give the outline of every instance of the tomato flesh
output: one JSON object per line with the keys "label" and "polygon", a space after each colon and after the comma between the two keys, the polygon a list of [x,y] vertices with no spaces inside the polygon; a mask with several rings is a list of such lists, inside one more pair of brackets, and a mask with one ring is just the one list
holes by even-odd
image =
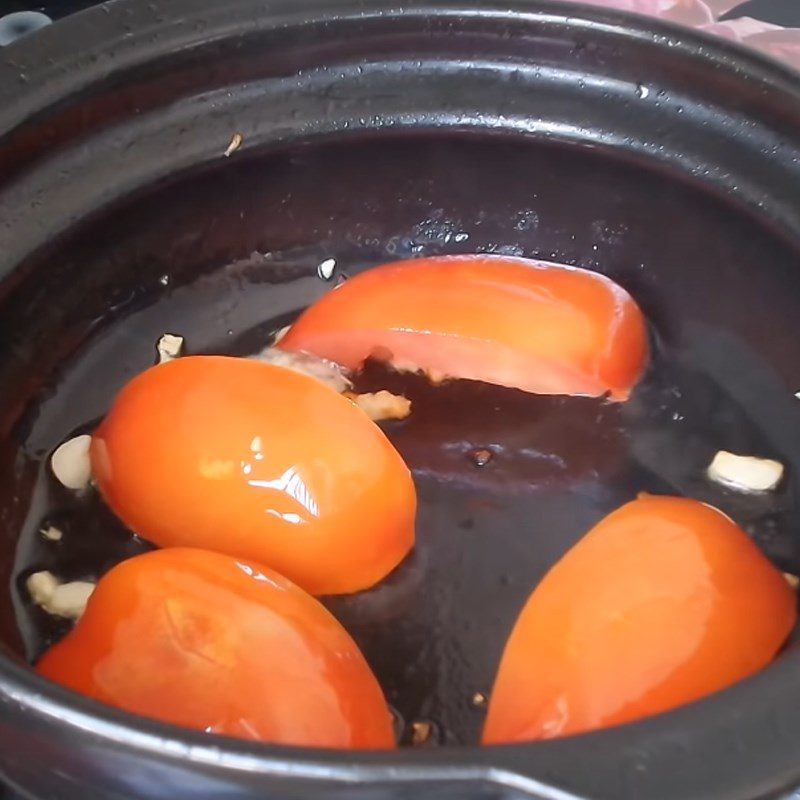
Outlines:
{"label": "tomato flesh", "polygon": [[38,672],[70,689],[133,713],[212,733],[283,744],[345,748],[388,748],[394,745],[391,718],[378,683],[353,640],[320,603],[276,573],[256,563],[206,551],[176,548],[141,555],[121,563],[100,580],[82,618],[63,640],[48,650],[36,666]]}
{"label": "tomato flesh", "polygon": [[437,376],[478,380],[536,393],[599,396],[609,392],[614,399],[625,400],[645,367],[648,349],[644,316],[628,293],[611,280],[595,272],[561,265],[501,256],[450,256],[392,263],[363,272],[330,292],[305,311],[277,345],[282,349],[312,353],[357,370],[370,355],[387,359],[400,368],[420,369]]}
{"label": "tomato flesh", "polygon": [[485,744],[550,738],[624,723],[664,711],[717,691],[759,670],[771,661],[796,623],[796,597],[786,580],[733,521],[712,507],[690,499],[643,496],[607,516],[553,567],[529,598],[506,645],[491,698],[483,739]]}
{"label": "tomato flesh", "polygon": [[92,439],[91,454],[93,474],[106,501],[128,527],[159,546],[199,547],[263,562],[313,594],[349,593],[371,586],[393,569],[413,547],[416,498],[410,472],[380,429],[346,399],[318,381],[284,368],[239,358],[215,357],[185,357],[147,370],[126,384]]}

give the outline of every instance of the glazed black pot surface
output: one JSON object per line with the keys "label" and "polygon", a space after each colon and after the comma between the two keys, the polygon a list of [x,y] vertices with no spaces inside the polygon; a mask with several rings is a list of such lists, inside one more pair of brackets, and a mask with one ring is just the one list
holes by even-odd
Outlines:
{"label": "glazed black pot surface", "polygon": [[[34,798],[550,798],[747,800],[781,796],[800,783],[800,653],[794,643],[765,671],[717,695],[656,718],[594,734],[509,747],[477,748],[483,713],[469,698],[489,690],[503,644],[523,600],[544,573],[592,523],[639,491],[682,493],[715,503],[736,518],[781,569],[798,572],[796,487],[800,455],[800,372],[796,327],[800,305],[800,85],[795,74],[729,44],[622,14],[535,0],[404,2],[315,0],[120,0],[68,19],[0,53],[0,577],[9,590],[0,608],[0,771],[12,785]],[[587,266],[611,275],[634,294],[652,323],[654,355],[650,372],[629,403],[534,397],[470,383],[430,389],[422,380],[369,371],[363,385],[396,384],[415,399],[415,415],[388,432],[414,472],[421,504],[416,553],[378,588],[354,597],[325,600],[361,645],[407,732],[415,718],[434,722],[432,746],[387,753],[343,753],[271,747],[208,737],[128,716],[49,686],[25,666],[65,629],[31,606],[23,587],[29,570],[49,568],[66,577],[97,576],[117,560],[148,547],[114,520],[95,497],[77,500],[52,483],[46,456],[61,440],[99,419],[122,382],[152,362],[154,340],[166,330],[184,333],[191,352],[249,353],[328,287],[316,274],[316,264],[331,256],[348,273],[394,258],[469,251],[510,253]],[[777,457],[790,468],[785,488],[769,498],[742,499],[704,481],[703,468],[718,447]],[[66,530],[57,548],[36,533],[48,519]],[[495,459],[480,471],[469,459],[472,447],[491,448]],[[243,146],[223,155],[236,132]]]}

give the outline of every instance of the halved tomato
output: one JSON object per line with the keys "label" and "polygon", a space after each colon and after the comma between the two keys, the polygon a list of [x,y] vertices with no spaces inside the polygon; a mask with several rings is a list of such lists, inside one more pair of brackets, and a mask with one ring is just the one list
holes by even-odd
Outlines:
{"label": "halved tomato", "polygon": [[72,690],[133,713],[208,732],[283,744],[345,748],[387,748],[395,746],[391,718],[377,681],[351,637],[320,603],[273,571],[254,562],[199,550],[172,548],[135,557],[116,566],[100,580],[77,627],[43,655],[36,668],[39,673]]}
{"label": "halved tomato", "polygon": [[713,507],[686,498],[643,496],[607,516],[554,566],[529,598],[507,643],[490,701],[483,742],[494,743],[551,738],[631,721],[670,709],[726,687],[769,664],[785,640],[796,621],[796,596],[785,579],[734,522]]}
{"label": "halved tomato", "polygon": [[315,379],[280,367],[239,358],[185,357],[147,370],[125,385],[91,439],[92,470],[99,488],[112,509],[137,533],[158,545],[199,547],[264,562],[313,594],[350,593],[371,586],[393,569],[411,549],[414,540],[415,490],[407,467],[380,429],[344,397]]}
{"label": "halved tomato", "polygon": [[630,295],[613,281],[597,273],[563,265],[500,256],[478,255],[421,259],[390,264],[364,271],[324,296],[302,314],[277,345],[282,349],[308,352],[356,370],[370,356],[387,359],[399,369],[421,369],[433,376],[472,379],[537,393],[599,396],[609,392],[614,399],[625,400],[643,371],[648,350],[644,317]]}

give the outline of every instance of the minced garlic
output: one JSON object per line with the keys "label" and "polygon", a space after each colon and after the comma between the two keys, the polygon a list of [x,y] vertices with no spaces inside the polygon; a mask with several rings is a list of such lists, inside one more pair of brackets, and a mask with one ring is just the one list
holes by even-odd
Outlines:
{"label": "minced garlic", "polygon": [[81,617],[86,607],[88,600],[95,588],[95,584],[87,581],[77,581],[62,583],[49,571],[40,571],[29,576],[26,583],[27,588],[33,602],[49,613],[64,618],[76,620]]}
{"label": "minced garlic", "polygon": [[778,461],[750,456],[744,456],[725,451],[719,451],[708,468],[707,473],[710,479],[727,487],[741,492],[758,493],[770,491],[776,488],[782,478],[784,471],[784,466]]}
{"label": "minced garlic", "polygon": [[91,467],[89,451],[92,437],[86,433],[75,437],[63,443],[56,449],[51,458],[51,466],[54,476],[66,487],[75,490],[81,490],[87,487],[91,479]]}

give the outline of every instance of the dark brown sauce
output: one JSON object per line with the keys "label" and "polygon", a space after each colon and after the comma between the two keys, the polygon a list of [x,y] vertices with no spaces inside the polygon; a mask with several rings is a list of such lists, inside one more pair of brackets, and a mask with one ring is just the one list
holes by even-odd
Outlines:
{"label": "dark brown sauce", "polygon": [[[791,527],[796,517],[791,484],[772,495],[744,497],[714,486],[703,475],[718,446],[785,460],[748,416],[747,411],[714,377],[656,348],[650,370],[626,405],[601,399],[536,396],[479,383],[456,381],[434,386],[421,376],[398,373],[372,362],[355,381],[359,392],[386,388],[411,398],[414,410],[408,419],[382,426],[413,471],[419,492],[418,545],[409,559],[375,589],[350,597],[326,598],[326,604],[356,638],[379,677],[391,703],[405,721],[404,741],[413,735],[411,722],[422,719],[435,721],[435,742],[467,741],[475,738],[483,711],[471,700],[476,692],[489,693],[497,659],[519,608],[540,577],[598,518],[639,491],[684,494],[710,502],[733,514],[782,568],[792,569],[796,562],[786,539],[777,534]],[[92,489],[80,495],[60,487],[49,472],[47,454],[35,433],[46,425],[47,409],[89,409],[99,380],[82,383],[87,372],[75,364],[76,381],[66,380],[40,410],[39,422],[29,440],[39,462],[39,474],[17,554],[15,600],[28,659],[34,659],[70,627],[31,605],[22,584],[31,570],[49,569],[64,579],[96,578],[122,559],[146,551],[151,545],[127,531]],[[173,332],[186,332],[185,320],[175,315],[176,299],[167,290],[161,299],[123,322],[124,338],[109,330],[118,364],[115,374],[102,376],[110,384],[119,382],[128,362],[144,368],[154,357],[154,319]],[[282,316],[239,331],[201,352],[250,353],[265,345],[288,318]],[[216,286],[223,298],[250,278],[222,274],[202,279],[180,292],[206,294]],[[305,298],[323,288],[302,277],[281,288]],[[108,339],[100,336],[80,362],[97,363],[93,350],[108,351]],[[47,541],[38,532],[53,524],[65,533],[60,542]],[[726,354],[733,364],[745,364],[748,353],[734,349]],[[235,303],[228,298],[217,302],[232,305],[229,324],[236,325]],[[89,421],[63,435],[92,430]],[[476,467],[475,452],[483,452],[484,464]],[[795,411],[790,395],[785,408]],[[188,336],[188,352],[197,352]],[[149,328],[149,335],[131,332]]]}
{"label": "dark brown sauce", "polygon": [[[101,418],[119,387],[154,361],[156,340],[166,331],[185,335],[188,353],[252,353],[341,277],[387,259],[446,252],[510,252],[602,268],[636,296],[652,325],[654,353],[649,371],[627,404],[598,399],[542,397],[466,381],[433,386],[419,376],[396,374],[372,363],[358,380],[358,389],[388,388],[413,400],[412,416],[383,428],[414,471],[419,500],[417,548],[396,571],[370,592],[324,600],[361,646],[402,722],[404,742],[410,742],[414,720],[433,723],[432,744],[477,742],[485,710],[472,701],[476,693],[489,694],[503,644],[525,599],[543,575],[598,519],[639,492],[683,494],[710,502],[737,519],[781,569],[800,572],[796,540],[800,519],[796,498],[800,450],[800,367],[792,324],[800,303],[794,250],[733,207],[654,173],[569,150],[423,140],[342,150],[308,149],[230,168],[161,189],[130,218],[119,212],[64,250],[48,293],[61,292],[63,304],[55,306],[33,282],[0,322],[17,364],[37,364],[28,384],[14,383],[0,420],[12,419],[11,400],[27,409],[0,448],[4,481],[0,531],[10,544],[20,532],[11,582],[21,656],[33,660],[69,627],[30,605],[23,582],[31,570],[49,569],[65,579],[96,578],[116,562],[149,547],[126,531],[92,491],[81,498],[55,484],[46,457],[62,441]],[[778,459],[788,466],[788,476],[778,492],[760,497],[740,496],[706,481],[705,468],[719,448]],[[329,256],[338,260],[332,281],[320,280],[316,267]],[[45,541],[38,529],[53,523],[65,532],[61,542]],[[14,648],[14,623],[2,615],[4,645]],[[489,451],[492,458],[478,468],[473,453]]]}

